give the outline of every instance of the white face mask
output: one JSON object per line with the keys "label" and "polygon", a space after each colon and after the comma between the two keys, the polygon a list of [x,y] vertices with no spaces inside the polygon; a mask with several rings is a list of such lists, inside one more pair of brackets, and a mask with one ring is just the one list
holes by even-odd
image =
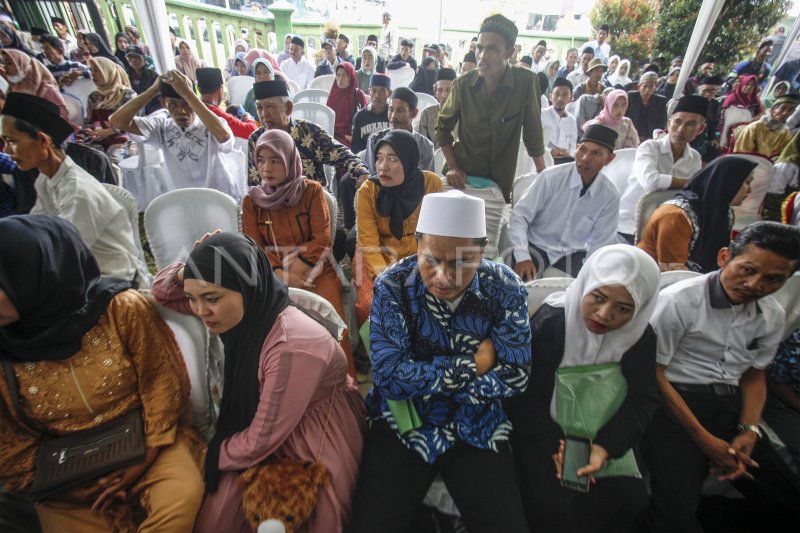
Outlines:
{"label": "white face mask", "polygon": [[22,73],[18,72],[18,73],[12,76],[7,74],[8,81],[11,83],[16,84],[21,82],[25,77],[25,73]]}

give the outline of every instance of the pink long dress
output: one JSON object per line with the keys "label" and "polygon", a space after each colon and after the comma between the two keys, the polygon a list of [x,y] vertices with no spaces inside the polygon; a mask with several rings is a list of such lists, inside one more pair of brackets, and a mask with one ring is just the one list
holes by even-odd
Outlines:
{"label": "pink long dress", "polygon": [[[330,474],[330,480],[320,492],[319,500],[308,522],[297,531],[342,532],[350,515],[352,494],[355,488],[366,429],[364,404],[356,384],[347,374],[346,358],[340,346],[327,330],[300,310],[290,306],[280,313],[263,345],[260,360],[259,384],[261,388],[259,405],[251,426],[223,441],[220,450],[219,466],[221,475],[218,491],[206,495],[195,525],[196,532],[252,532],[241,508],[241,488],[236,480],[241,471],[270,457],[316,460],[322,439],[329,401],[336,388],[321,461]],[[158,302],[190,315],[191,310],[176,274],[182,264],[173,264],[158,274],[152,290]]]}

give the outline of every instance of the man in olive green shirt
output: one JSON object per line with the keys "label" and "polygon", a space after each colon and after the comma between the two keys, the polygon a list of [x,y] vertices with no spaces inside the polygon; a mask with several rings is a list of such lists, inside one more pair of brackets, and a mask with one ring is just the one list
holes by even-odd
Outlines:
{"label": "man in olive green shirt", "polygon": [[[467,175],[489,178],[502,189],[505,200],[509,202],[516,169],[520,132],[528,153],[533,159],[538,173],[545,169],[543,135],[540,117],[540,96],[538,80],[532,71],[506,64],[514,51],[517,29],[513,22],[501,15],[493,15],[483,21],[478,39],[477,51],[478,67],[456,79],[449,97],[439,114],[435,132],[436,140],[441,147],[447,163],[447,178],[449,186],[464,189]],[[459,140],[454,143],[453,130],[458,123]]]}

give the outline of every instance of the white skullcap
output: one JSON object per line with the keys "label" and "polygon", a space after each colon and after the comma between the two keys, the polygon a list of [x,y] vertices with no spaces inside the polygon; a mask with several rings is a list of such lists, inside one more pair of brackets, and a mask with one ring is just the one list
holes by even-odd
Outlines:
{"label": "white skullcap", "polygon": [[444,193],[436,193],[428,194],[423,197],[422,204],[416,230],[419,233],[448,237],[471,238],[486,238],[485,207],[482,199],[469,196],[458,190],[451,190]]}

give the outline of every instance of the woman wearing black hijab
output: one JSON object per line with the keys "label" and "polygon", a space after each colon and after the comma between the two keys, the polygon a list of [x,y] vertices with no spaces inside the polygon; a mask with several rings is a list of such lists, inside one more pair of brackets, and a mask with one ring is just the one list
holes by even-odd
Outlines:
{"label": "woman wearing black hijab", "polygon": [[110,49],[103,39],[96,33],[89,32],[84,34],[84,38],[87,48],[92,56],[93,57],[104,57],[116,63],[122,67],[127,71],[127,62],[122,61],[112,53]]}
{"label": "woman wearing black hijab", "polygon": [[209,330],[220,335],[225,347],[224,386],[215,434],[208,447],[205,472],[207,494],[195,526],[195,531],[251,531],[242,509],[242,489],[239,479],[240,472],[269,458],[280,459],[288,458],[314,462],[322,446],[320,462],[330,472],[330,482],[320,490],[318,502],[308,521],[310,531],[341,531],[349,513],[351,496],[356,479],[365,430],[363,402],[355,382],[347,374],[347,362],[339,343],[324,326],[290,303],[287,286],[274,275],[266,255],[252,239],[242,234],[222,233],[208,236],[193,250],[185,264],[177,263],[159,272],[152,291],[157,300],[182,312],[191,312],[203,320]]}
{"label": "woman wearing black hijab", "polygon": [[409,85],[409,88],[414,91],[428,94],[433,96],[434,92],[433,85],[435,84],[437,75],[439,68],[438,62],[433,57],[426,57],[422,62],[421,66],[417,70],[415,77]]}
{"label": "woman wearing black hijab", "polygon": [[125,52],[125,48],[130,45],[130,41],[128,35],[124,32],[118,32],[115,34],[115,38],[114,42],[115,46],[114,56],[120,61],[127,71],[129,67],[126,57]]}
{"label": "woman wearing black hijab", "polygon": [[396,129],[388,131],[386,135],[374,144],[376,174],[364,183],[357,192],[356,225],[358,229],[356,254],[354,263],[361,273],[357,279],[357,291],[356,314],[359,324],[364,323],[369,316],[372,298],[372,287],[375,278],[395,261],[416,253],[417,243],[415,234],[422,198],[425,194],[443,191],[442,180],[436,173],[419,170],[419,150],[414,135],[408,131]]}
{"label": "woman wearing black hijab", "polygon": [[[9,217],[0,221],[0,357],[4,365],[4,375],[0,382],[0,483],[6,491],[27,493],[37,475],[35,461],[41,441],[99,427],[130,414],[141,412],[146,450],[144,462],[110,473],[79,488],[66,490],[37,503],[36,510],[44,531],[100,531],[163,527],[170,530],[190,530],[203,497],[199,461],[204,444],[190,425],[189,382],[185,366],[171,331],[144,297],[131,289],[127,281],[100,277],[99,267],[74,226],[60,217],[30,215]],[[11,399],[14,389],[19,393],[19,410]]]}
{"label": "woman wearing black hijab", "polygon": [[696,173],[681,192],[657,208],[646,225],[639,246],[656,260],[662,271],[673,270],[693,270],[704,274],[718,269],[717,258],[719,250],[729,244],[734,220],[732,208],[741,205],[750,190],[750,184],[756,163],[744,158],[733,155],[718,158]]}
{"label": "woman wearing black hijab", "polygon": [[12,29],[2,25],[0,25],[0,44],[2,44],[2,48],[13,49],[19,50],[32,57],[36,57],[36,53],[32,50],[22,41],[17,32]]}

